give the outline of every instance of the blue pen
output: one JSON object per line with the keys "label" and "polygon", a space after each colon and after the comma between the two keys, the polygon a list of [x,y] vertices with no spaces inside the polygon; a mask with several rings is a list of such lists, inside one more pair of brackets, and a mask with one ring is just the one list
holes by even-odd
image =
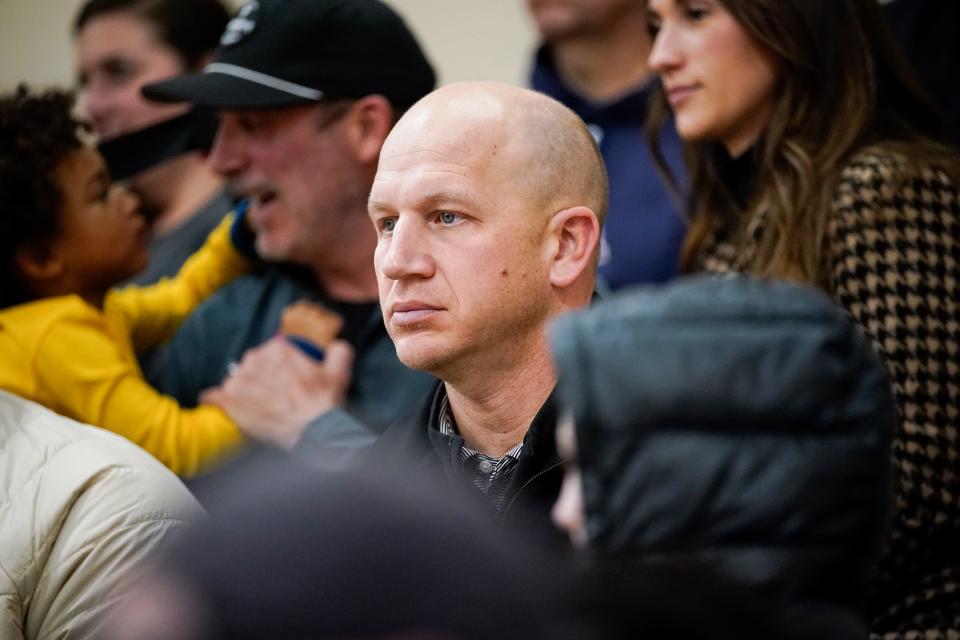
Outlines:
{"label": "blue pen", "polygon": [[309,340],[303,337],[294,335],[286,335],[285,338],[292,344],[299,348],[304,353],[317,361],[324,361],[324,350]]}

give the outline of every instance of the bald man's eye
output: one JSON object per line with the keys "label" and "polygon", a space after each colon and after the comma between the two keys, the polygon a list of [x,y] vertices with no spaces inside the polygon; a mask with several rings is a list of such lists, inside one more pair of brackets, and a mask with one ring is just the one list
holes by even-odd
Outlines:
{"label": "bald man's eye", "polygon": [[394,230],[396,223],[396,218],[383,218],[379,220],[379,227],[382,232],[391,232]]}
{"label": "bald man's eye", "polygon": [[463,216],[459,214],[453,212],[447,211],[442,211],[437,214],[437,219],[441,224],[446,225],[453,225],[458,223],[463,220]]}

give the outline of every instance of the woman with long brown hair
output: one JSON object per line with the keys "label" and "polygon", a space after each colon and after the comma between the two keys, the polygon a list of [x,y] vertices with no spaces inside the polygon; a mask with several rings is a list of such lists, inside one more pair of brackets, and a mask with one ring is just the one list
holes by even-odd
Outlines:
{"label": "woman with long brown hair", "polygon": [[937,118],[899,55],[875,0],[647,0],[649,24],[655,37],[650,63],[662,81],[651,122],[653,135],[670,110],[685,144],[691,187],[691,224],[681,258],[685,271],[743,272],[810,283],[825,289],[862,327],[885,362],[902,419],[892,450],[898,470],[895,518],[869,607],[875,633],[887,637],[945,638],[948,630],[960,629],[960,415],[960,160],[935,138]]}

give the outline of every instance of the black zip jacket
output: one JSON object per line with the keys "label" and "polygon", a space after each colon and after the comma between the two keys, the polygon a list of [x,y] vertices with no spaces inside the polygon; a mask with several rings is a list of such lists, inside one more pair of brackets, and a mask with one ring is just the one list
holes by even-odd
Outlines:
{"label": "black zip jacket", "polygon": [[472,485],[464,472],[458,456],[463,440],[460,436],[446,437],[436,428],[442,389],[440,384],[429,394],[408,414],[391,425],[374,444],[364,450],[359,459],[360,464],[386,465],[431,474],[440,481],[463,487],[463,492],[483,509],[487,509],[503,531],[525,536],[535,544],[552,549],[564,548],[567,538],[552,526],[550,511],[558,495],[563,475],[563,463],[556,452],[555,437],[556,410],[552,396],[542,407],[528,430],[517,466],[512,473],[504,507],[499,513],[481,492]]}

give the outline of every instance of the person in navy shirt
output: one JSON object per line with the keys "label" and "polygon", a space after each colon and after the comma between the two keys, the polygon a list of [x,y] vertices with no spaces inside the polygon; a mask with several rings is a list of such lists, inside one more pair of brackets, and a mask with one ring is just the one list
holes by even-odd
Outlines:
{"label": "person in navy shirt", "polygon": [[[631,284],[664,282],[678,274],[678,257],[686,225],[675,201],[656,169],[643,133],[649,89],[655,81],[647,66],[650,43],[643,3],[626,0],[526,0],[543,42],[535,57],[530,79],[531,87],[554,98],[574,110],[588,125],[599,145],[607,168],[610,186],[609,208],[603,236],[599,277],[612,290]],[[666,158],[677,176],[683,174],[680,141],[672,129],[664,133],[662,144]]]}

